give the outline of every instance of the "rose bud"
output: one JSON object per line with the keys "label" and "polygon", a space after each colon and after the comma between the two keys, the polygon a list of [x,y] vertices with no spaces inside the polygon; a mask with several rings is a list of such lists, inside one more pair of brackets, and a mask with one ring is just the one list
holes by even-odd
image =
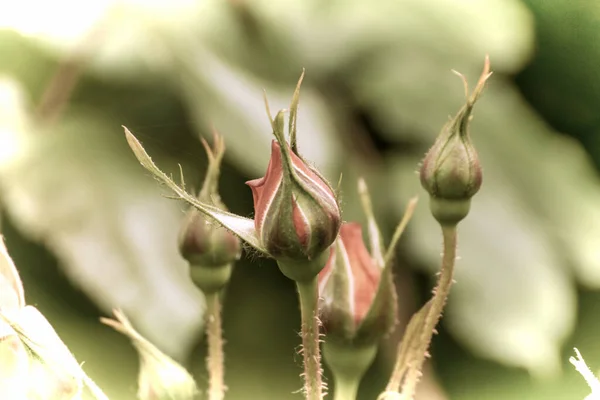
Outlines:
{"label": "rose bud", "polygon": [[471,141],[469,133],[469,128],[473,107],[483,90],[485,83],[491,74],[489,70],[489,59],[486,58],[484,70],[473,93],[469,96],[466,80],[462,76],[467,96],[467,102],[450,122],[446,124],[432,147],[425,156],[420,171],[420,180],[423,187],[430,195],[430,207],[433,215],[441,225],[455,225],[469,213],[471,199],[480,189],[482,182],[482,172],[477,153]]}
{"label": "rose bud", "polygon": [[323,357],[333,376],[336,398],[356,398],[357,391],[362,378],[374,360],[380,339],[391,331],[396,324],[397,303],[392,274],[392,265],[396,246],[415,209],[416,199],[410,201],[403,218],[397,227],[387,250],[385,249],[374,215],[366,183],[361,179],[359,183],[359,194],[367,219],[367,228],[370,252],[366,248],[363,238],[361,226],[357,223],[344,223],[330,253],[330,257],[325,267],[318,275],[319,309],[322,323],[325,333],[325,340],[323,344]]}
{"label": "rose bud", "polygon": [[127,317],[120,310],[113,310],[116,320],[101,317],[102,322],[128,337],[138,352],[140,359],[140,369],[138,381],[138,400],[161,400],[165,399],[178,400],[187,400],[196,398],[198,391],[196,384],[193,378],[185,368],[163,353],[134,329]]}
{"label": "rose bud", "polygon": [[230,213],[206,201],[202,201],[186,192],[184,187],[176,184],[172,179],[159,169],[134,135],[125,128],[126,139],[139,162],[159,180],[164,183],[176,193],[178,197],[188,202],[206,216],[229,230],[259,252],[275,259],[284,274],[297,282],[310,280],[316,276],[326,263],[329,253],[326,251],[336,238],[341,222],[340,208],[333,190],[323,177],[300,156],[296,144],[296,119],[301,78],[296,88],[290,109],[289,130],[289,145],[284,136],[284,111],[280,111],[273,120],[266,105],[275,138],[271,147],[271,157],[264,177],[248,181],[253,194],[255,216],[254,220]]}
{"label": "rose bud", "polygon": [[[253,192],[255,215],[255,228],[262,243],[270,255],[279,261],[284,260],[300,261],[313,260],[323,255],[336,238],[341,224],[340,209],[335,194],[327,182],[294,151],[283,138],[283,116],[281,111],[274,120],[274,132],[277,140],[272,141],[270,160],[264,177],[246,182]],[[323,268],[324,261],[319,268]]]}
{"label": "rose bud", "polygon": [[[229,280],[232,268],[232,263],[240,258],[241,252],[241,244],[239,239],[231,232],[208,218],[196,208],[191,208],[188,212],[181,229],[179,239],[179,247],[181,255],[190,263],[190,273],[194,282],[204,291],[209,292],[217,291],[223,288]],[[203,138],[202,142],[208,155],[208,167],[206,175],[198,200],[204,203],[209,204],[222,210],[227,210],[218,193],[218,181],[220,173],[220,167],[225,149],[223,139],[214,132],[214,150],[210,147]]]}
{"label": "rose bud", "polygon": [[[364,243],[360,223],[343,223],[339,235],[334,245],[331,249],[330,257],[325,267],[318,275],[318,279],[320,298],[320,310],[323,326],[327,337],[347,342],[366,341],[377,341],[392,328],[395,322],[396,310],[396,305],[391,274],[383,279],[383,266],[370,254]],[[380,285],[387,286],[385,290],[387,297],[384,302],[373,304]],[[375,315],[370,316],[373,321],[368,321],[368,331],[362,328],[367,316],[371,310]],[[376,305],[377,309],[371,309]]]}

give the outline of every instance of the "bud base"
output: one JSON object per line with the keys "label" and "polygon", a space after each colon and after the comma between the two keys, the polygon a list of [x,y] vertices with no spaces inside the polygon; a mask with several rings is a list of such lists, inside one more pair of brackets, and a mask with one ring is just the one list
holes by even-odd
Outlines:
{"label": "bud base", "polygon": [[280,270],[285,276],[297,282],[309,282],[316,277],[325,266],[329,258],[330,253],[329,249],[327,249],[311,260],[305,260],[301,261],[289,259],[277,259],[277,263]]}
{"label": "bud base", "polygon": [[339,341],[325,338],[326,340],[323,345],[323,357],[325,362],[331,371],[334,379],[334,400],[339,399],[352,399],[356,398],[356,394],[361,380],[366,372],[372,364],[377,353],[378,346],[377,342],[370,344],[357,345],[346,341]]}
{"label": "bud base", "polygon": [[430,197],[430,209],[433,216],[442,226],[455,226],[463,219],[467,216],[470,210],[471,199],[445,199],[433,197]]}
{"label": "bud base", "polygon": [[232,264],[227,264],[218,267],[210,266],[210,267],[194,265],[190,266],[190,275],[196,286],[206,294],[215,293],[223,289],[229,282],[232,272]]}

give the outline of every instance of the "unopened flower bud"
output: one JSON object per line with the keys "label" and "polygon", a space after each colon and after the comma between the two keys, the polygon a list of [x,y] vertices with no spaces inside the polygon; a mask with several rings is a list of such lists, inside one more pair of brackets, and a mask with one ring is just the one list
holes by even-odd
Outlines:
{"label": "unopened flower bud", "polygon": [[270,161],[264,177],[247,182],[253,193],[255,216],[254,220],[230,213],[207,201],[194,198],[156,166],[139,141],[125,128],[127,141],[141,164],[176,193],[180,197],[195,207],[206,216],[218,222],[261,253],[276,259],[281,271],[289,278],[298,282],[312,280],[324,266],[328,257],[328,249],[337,236],[341,222],[340,208],[333,190],[317,170],[308,165],[299,154],[296,145],[296,126],[299,92],[302,77],[296,88],[290,109],[289,128],[289,145],[284,136],[284,111],[280,111],[274,120],[268,112],[276,141],[272,141]]}
{"label": "unopened flower bud", "polygon": [[277,131],[282,132],[283,117],[281,112],[274,121],[277,140],[272,142],[271,157],[264,177],[246,182],[252,189],[255,213],[255,227],[263,245],[271,256],[278,260],[309,261],[321,256],[335,240],[341,224],[340,210],[334,192],[324,179],[297,154],[293,151]]}
{"label": "unopened flower bud", "polygon": [[195,381],[185,368],[163,353],[135,330],[124,314],[118,310],[114,310],[116,320],[101,318],[102,322],[130,338],[140,357],[140,369],[138,385],[138,399],[143,400],[193,400],[198,393]]}
{"label": "unopened flower bud", "polygon": [[[179,239],[179,247],[181,255],[190,263],[190,273],[194,282],[204,291],[211,292],[220,290],[228,283],[232,269],[232,263],[238,260],[241,255],[241,244],[239,239],[231,232],[214,221],[210,220],[196,208],[190,208],[181,229]],[[200,201],[223,210],[227,210],[218,193],[218,181],[220,173],[220,167],[225,148],[222,137],[214,133],[214,150],[209,146],[206,141],[202,140],[208,156],[208,168],[202,189],[198,197]]]}
{"label": "unopened flower bud", "polygon": [[186,216],[180,236],[179,246],[181,254],[189,263],[192,268],[197,266],[218,267],[234,262],[240,258],[241,251],[241,247],[239,239],[226,229],[212,221],[210,221],[199,211],[195,209],[191,209]]}
{"label": "unopened flower bud", "polygon": [[[396,309],[393,285],[390,279],[382,279],[384,270],[369,253],[364,243],[360,223],[344,223],[340,229],[340,233],[331,251],[330,257],[325,267],[320,273],[318,277],[320,300],[320,312],[323,325],[327,337],[347,342],[376,342],[392,328],[395,322]],[[374,301],[380,285],[390,285],[386,292],[389,296],[374,307]],[[366,325],[364,323],[369,313],[371,321]]]}
{"label": "unopened flower bud", "polygon": [[430,194],[430,205],[433,216],[443,225],[455,225],[469,213],[471,198],[478,192],[482,183],[482,172],[478,156],[470,137],[468,128],[472,117],[472,109],[483,89],[486,81],[491,74],[489,70],[489,61],[486,57],[484,71],[472,95],[469,96],[466,81],[463,76],[467,97],[467,102],[452,120],[447,123],[433,145],[424,158],[420,171],[420,178],[422,186]]}

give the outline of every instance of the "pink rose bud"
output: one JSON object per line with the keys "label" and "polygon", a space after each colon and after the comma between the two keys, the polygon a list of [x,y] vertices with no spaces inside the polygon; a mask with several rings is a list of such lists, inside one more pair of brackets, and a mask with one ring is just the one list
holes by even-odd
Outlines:
{"label": "pink rose bud", "polygon": [[[271,157],[264,177],[246,182],[253,194],[255,214],[254,218],[256,230],[260,240],[270,255],[277,259],[312,260],[322,254],[334,241],[338,233],[341,221],[340,210],[334,192],[324,179],[284,142],[280,138],[272,142]],[[282,124],[282,119],[276,118],[275,124]]]}
{"label": "pink rose bud", "polygon": [[[358,339],[373,338],[377,340],[391,329],[395,321],[395,297],[391,279],[382,279],[384,270],[369,253],[364,243],[360,223],[343,223],[339,235],[331,251],[330,257],[325,267],[318,275],[321,317],[326,335],[348,341],[354,341]],[[380,285],[390,285],[386,289],[386,300],[375,305],[375,298]],[[370,320],[365,325],[368,315]]]}

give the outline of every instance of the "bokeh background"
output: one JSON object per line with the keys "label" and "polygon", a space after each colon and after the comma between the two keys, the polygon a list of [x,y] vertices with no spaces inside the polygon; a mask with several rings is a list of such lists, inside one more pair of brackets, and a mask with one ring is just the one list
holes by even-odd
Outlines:
{"label": "bokeh background", "polygon": [[[360,399],[374,399],[388,379],[396,343],[409,316],[429,296],[440,257],[441,237],[415,173],[419,162],[448,117],[464,103],[463,84],[450,70],[459,70],[474,84],[489,53],[494,74],[475,111],[471,132],[484,166],[484,184],[459,232],[459,260],[456,281],[421,389],[420,400],[583,399],[589,388],[567,361],[576,345],[593,368],[600,368],[600,120],[600,3],[588,0],[287,0],[67,1],[25,0],[0,4],[0,176],[1,230],[23,278],[28,301],[44,313],[85,368],[113,400],[133,399],[136,391],[137,355],[125,338],[97,322],[114,307],[122,307],[137,328],[164,351],[189,366],[202,387],[206,382],[201,334],[204,299],[187,278],[185,264],[176,251],[177,232],[187,205],[164,197],[169,194],[142,169],[126,145],[121,124],[137,136],[160,167],[177,175],[180,162],[189,186],[199,188],[207,162],[199,140],[215,127],[225,138],[228,149],[221,182],[222,197],[233,212],[252,216],[251,194],[243,181],[262,176],[268,162],[271,136],[262,98],[265,89],[273,110],[287,107],[302,68],[306,68],[299,113],[299,149],[334,183],[342,173],[344,220],[363,220],[356,194],[356,177],[364,176],[371,188],[382,229],[388,238],[410,197],[420,195],[421,202],[398,251],[396,271],[400,310],[399,331],[387,340],[361,388]],[[245,258],[237,265],[224,304],[228,400],[300,399],[299,313],[294,288],[270,260]]]}

